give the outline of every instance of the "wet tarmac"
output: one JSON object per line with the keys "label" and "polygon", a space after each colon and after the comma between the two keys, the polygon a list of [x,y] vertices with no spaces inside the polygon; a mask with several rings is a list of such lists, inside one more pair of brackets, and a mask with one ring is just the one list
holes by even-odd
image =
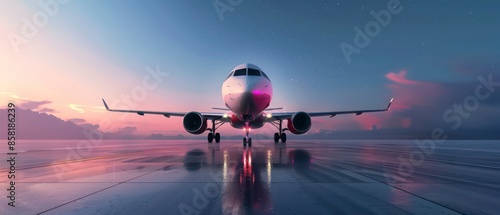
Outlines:
{"label": "wet tarmac", "polygon": [[[413,140],[389,141],[342,141],[292,141],[276,144],[269,140],[254,141],[253,147],[244,148],[239,140],[224,140],[219,144],[208,144],[202,140],[112,141],[93,142],[71,141],[19,141],[16,165],[16,208],[7,206],[8,198],[1,198],[0,214],[497,214],[500,210],[500,141],[447,141],[437,144],[417,144]],[[9,186],[7,182],[8,163],[1,161],[1,196],[7,196]],[[0,151],[3,156],[7,151]]]}

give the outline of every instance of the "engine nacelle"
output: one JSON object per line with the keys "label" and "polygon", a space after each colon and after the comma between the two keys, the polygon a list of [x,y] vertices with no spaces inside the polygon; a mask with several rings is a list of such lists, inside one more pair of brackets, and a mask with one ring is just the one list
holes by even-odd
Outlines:
{"label": "engine nacelle", "polygon": [[189,112],[184,116],[183,121],[183,125],[185,130],[190,133],[195,134],[200,134],[204,132],[207,128],[207,121],[200,112]]}
{"label": "engine nacelle", "polygon": [[291,118],[287,119],[288,123],[288,130],[294,134],[302,134],[307,132],[311,127],[311,119],[309,115],[307,113],[303,112],[298,112],[294,114],[293,114]]}

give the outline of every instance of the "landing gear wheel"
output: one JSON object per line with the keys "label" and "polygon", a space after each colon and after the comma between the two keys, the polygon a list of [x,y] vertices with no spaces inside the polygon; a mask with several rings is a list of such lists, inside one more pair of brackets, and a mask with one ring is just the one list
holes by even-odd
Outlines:
{"label": "landing gear wheel", "polygon": [[252,145],[252,138],[248,138],[248,146],[251,147]]}
{"label": "landing gear wheel", "polygon": [[285,143],[287,139],[286,136],[286,134],[285,133],[281,133],[281,139],[282,143]]}
{"label": "landing gear wheel", "polygon": [[274,142],[277,143],[278,143],[280,139],[280,135],[277,133],[275,133],[274,136]]}
{"label": "landing gear wheel", "polygon": [[220,141],[220,133],[216,133],[215,135],[215,139],[216,143],[219,143]]}
{"label": "landing gear wheel", "polygon": [[246,147],[247,142],[247,138],[243,138],[243,146]]}
{"label": "landing gear wheel", "polygon": [[209,133],[208,135],[208,139],[207,137],[209,143],[212,143],[214,138],[214,137],[213,133]]}

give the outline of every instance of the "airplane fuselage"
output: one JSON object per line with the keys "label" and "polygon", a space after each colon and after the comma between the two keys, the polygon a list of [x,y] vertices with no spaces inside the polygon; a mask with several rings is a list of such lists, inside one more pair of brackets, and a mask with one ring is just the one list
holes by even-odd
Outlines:
{"label": "airplane fuselage", "polygon": [[[269,107],[272,97],[273,91],[271,82],[265,73],[257,66],[250,64],[241,64],[233,69],[230,73],[228,77],[224,82],[222,86],[222,96],[227,108],[231,110],[233,114],[231,117],[232,122],[231,125],[238,128],[245,126],[254,128],[259,126],[264,117],[262,112]],[[255,121],[260,123],[251,123]]]}

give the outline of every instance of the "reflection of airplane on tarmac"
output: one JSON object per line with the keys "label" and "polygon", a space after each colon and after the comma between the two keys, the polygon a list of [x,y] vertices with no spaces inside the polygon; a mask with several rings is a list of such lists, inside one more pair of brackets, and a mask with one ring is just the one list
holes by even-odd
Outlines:
{"label": "reflection of airplane on tarmac", "polygon": [[[198,149],[194,149],[187,152],[184,158],[184,167],[189,171],[197,171],[203,168],[209,168],[213,170],[221,170],[216,172],[209,171],[215,182],[219,184],[223,211],[229,211],[233,214],[245,214],[239,210],[244,209],[246,213],[264,214],[272,209],[271,196],[271,183],[273,170],[283,168],[293,168],[297,173],[307,175],[311,164],[311,156],[307,150],[298,149],[288,150],[287,157],[282,155],[286,153],[286,145],[281,145],[285,147],[275,148],[274,153],[271,149],[263,150],[252,150],[252,148],[247,148],[242,152],[238,150],[227,150],[221,151],[214,148],[210,149],[208,155],[202,150]],[[213,144],[216,147],[220,144]]]}
{"label": "reflection of airplane on tarmac", "polygon": [[[286,142],[286,134],[283,132],[287,130],[294,134],[302,134],[307,132],[311,126],[311,117],[324,116],[328,116],[333,117],[339,114],[352,114],[359,115],[366,112],[374,112],[387,111],[390,107],[392,100],[385,109],[342,111],[312,112],[305,112],[301,111],[291,112],[270,113],[268,111],[280,109],[282,108],[268,108],[271,102],[273,91],[271,82],[267,75],[257,66],[250,64],[241,64],[232,70],[224,82],[222,88],[222,93],[223,99],[227,108],[213,108],[215,109],[227,111],[232,113],[216,113],[184,112],[146,111],[140,110],[122,110],[110,109],[103,98],[103,103],[108,111],[135,113],[140,115],[149,114],[156,114],[168,117],[173,116],[184,117],[183,121],[183,125],[186,131],[193,134],[200,134],[209,129],[208,142],[216,141],[220,142],[220,133],[216,133],[216,129],[226,122],[230,123],[232,127],[242,129],[246,132],[246,136],[243,140],[243,145],[252,145],[252,140],[249,135],[251,129],[261,128],[267,121],[275,126],[278,130],[274,135],[274,141],[277,142],[281,139],[282,142]],[[287,121],[287,128],[283,128],[282,123],[285,118]],[[207,128],[207,120],[211,120],[211,128]]]}

